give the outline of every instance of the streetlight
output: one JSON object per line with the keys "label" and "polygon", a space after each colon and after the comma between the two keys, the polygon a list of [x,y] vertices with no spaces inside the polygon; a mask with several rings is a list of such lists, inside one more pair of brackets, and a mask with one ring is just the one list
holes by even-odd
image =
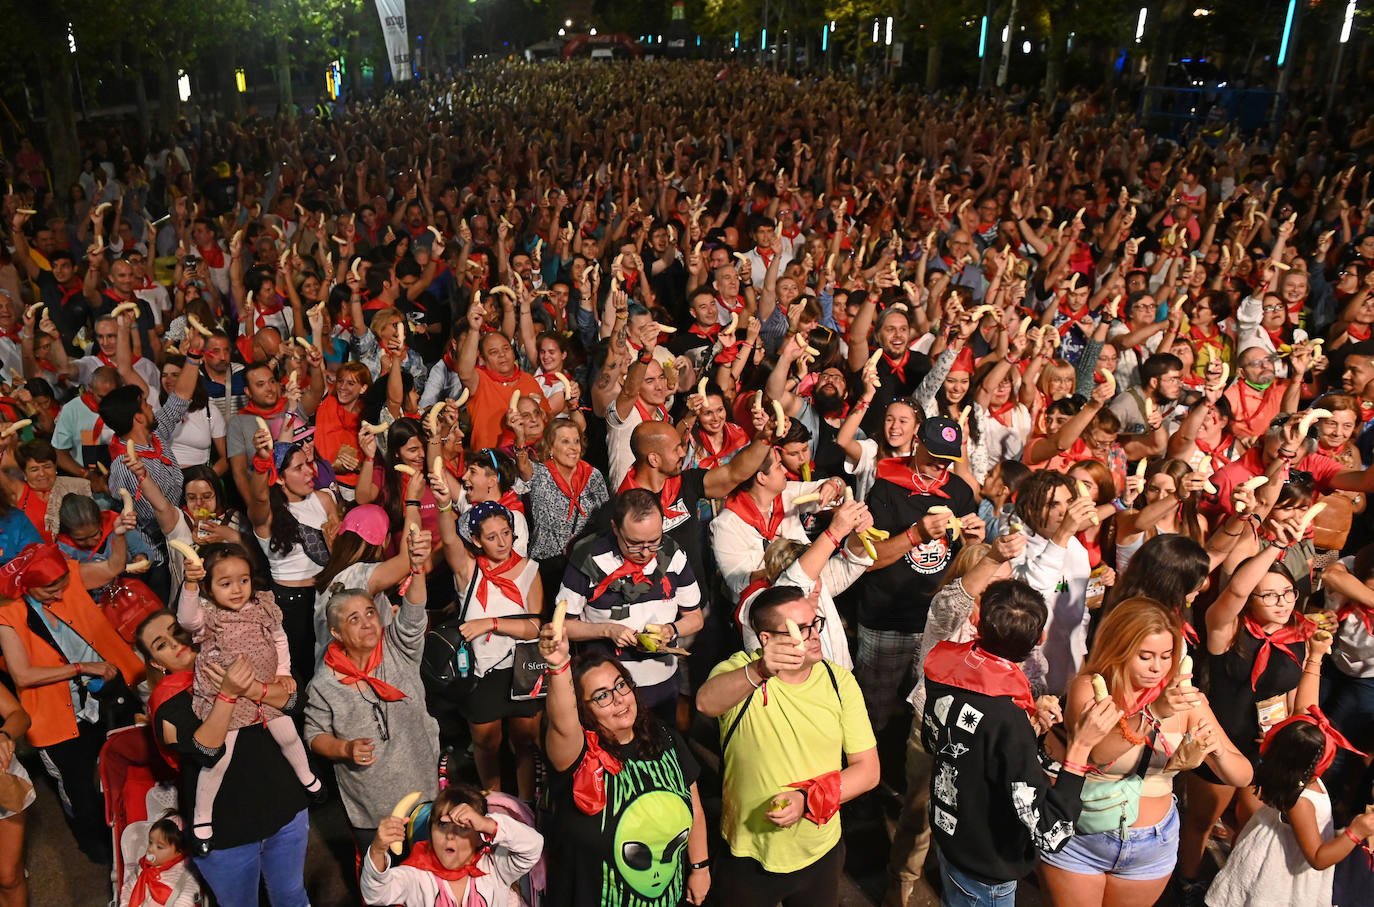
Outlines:
{"label": "streetlight", "polygon": [[596,36],[597,34],[597,28],[593,27],[589,29],[589,35],[592,36]]}
{"label": "streetlight", "polygon": [[568,20],[565,20],[565,28],[571,28],[574,22],[570,19],[566,19]]}
{"label": "streetlight", "polygon": [[1138,44],[1142,42],[1147,16],[1147,7],[1141,7],[1139,14],[1134,40]]}
{"label": "streetlight", "polygon": [[885,45],[889,47],[893,44],[893,17],[889,15],[886,20]]}

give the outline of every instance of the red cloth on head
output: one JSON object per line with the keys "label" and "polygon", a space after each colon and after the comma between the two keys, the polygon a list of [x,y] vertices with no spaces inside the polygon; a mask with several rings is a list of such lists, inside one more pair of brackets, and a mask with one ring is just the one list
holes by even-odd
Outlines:
{"label": "red cloth on head", "polygon": [[1314,777],[1320,777],[1333,761],[1338,748],[1343,748],[1361,757],[1368,755],[1356,748],[1337,730],[1333,727],[1318,705],[1310,705],[1307,714],[1295,715],[1272,727],[1261,744],[1260,749],[1261,757],[1266,753],[1277,732],[1284,727],[1296,723],[1310,723],[1318,727],[1323,733],[1325,740],[1323,753],[1317,764]]}
{"label": "red cloth on head", "polygon": [[32,589],[51,585],[69,573],[67,562],[55,543],[31,543],[0,569],[0,596],[16,600]]}

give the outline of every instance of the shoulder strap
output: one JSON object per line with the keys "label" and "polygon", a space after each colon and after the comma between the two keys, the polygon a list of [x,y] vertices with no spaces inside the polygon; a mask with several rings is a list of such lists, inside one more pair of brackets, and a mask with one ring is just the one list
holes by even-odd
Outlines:
{"label": "shoulder strap", "polygon": [[461,624],[467,620],[467,614],[476,586],[480,570],[474,557],[473,561],[471,577],[467,588],[464,594],[459,610],[459,623]]}
{"label": "shoulder strap", "polygon": [[733,721],[727,730],[721,745],[721,752],[723,757],[730,741],[732,738],[750,705],[757,690],[751,690]]}

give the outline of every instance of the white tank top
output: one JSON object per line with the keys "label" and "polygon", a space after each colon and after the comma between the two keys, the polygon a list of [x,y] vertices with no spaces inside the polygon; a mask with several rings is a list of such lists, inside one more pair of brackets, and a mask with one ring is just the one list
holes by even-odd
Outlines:
{"label": "white tank top", "polygon": [[268,559],[273,581],[282,582],[313,579],[328,560],[328,551],[321,528],[328,521],[328,516],[318,494],[313,492],[301,502],[288,503],[288,509],[298,522],[301,539],[284,556],[271,551],[270,538],[255,537]]}

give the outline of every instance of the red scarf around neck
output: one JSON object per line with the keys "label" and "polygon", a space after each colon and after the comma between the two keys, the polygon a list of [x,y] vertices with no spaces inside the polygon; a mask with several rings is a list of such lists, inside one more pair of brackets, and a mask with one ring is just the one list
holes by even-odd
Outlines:
{"label": "red scarf around neck", "polygon": [[[665,520],[687,515],[685,511],[675,509],[672,505],[678,502],[681,481],[681,476],[666,477],[664,485],[659,494]],[[638,482],[636,474],[636,467],[631,467],[617,491],[619,493],[636,488],[648,488]]]}
{"label": "red scarf around neck", "polygon": [[893,457],[880,460],[875,471],[875,478],[888,481],[908,490],[911,495],[921,494],[949,499],[949,494],[943,490],[950,478],[950,471],[946,470],[936,479],[930,480],[920,475],[908,465],[908,458]]}
{"label": "red scarf around neck", "polygon": [[286,404],[286,398],[282,395],[273,406],[269,408],[264,408],[251,401],[247,403],[239,410],[239,414],[251,415],[266,418],[272,418],[278,416],[285,410]]}
{"label": "red scarf around neck", "polygon": [[[156,434],[150,434],[150,442],[147,446],[149,450],[137,450],[137,455],[142,459],[156,460],[174,468],[180,468],[164,453],[162,443]],[[108,447],[113,461],[123,456],[130,445],[127,440],[116,437],[109,442]]]}
{"label": "red scarf around neck", "polygon": [[508,600],[524,607],[524,601],[516,581],[505,575],[517,569],[524,559],[513,553],[501,565],[493,565],[486,556],[478,556],[475,561],[481,578],[475,594],[484,611],[488,608],[488,584],[494,585]]}
{"label": "red scarf around neck", "polygon": [[1289,647],[1290,643],[1306,641],[1316,629],[1315,625],[1300,615],[1295,615],[1297,623],[1281,628],[1272,634],[1265,634],[1261,624],[1247,614],[1243,618],[1244,629],[1260,643],[1251,672],[1252,690],[1257,689],[1257,684],[1267,667],[1272,649],[1276,648],[1285,654],[1295,662],[1301,664],[1301,660]]}
{"label": "red scarf around neck", "polygon": [[172,885],[161,880],[161,874],[183,862],[185,855],[180,854],[160,865],[153,865],[145,855],[138,862],[139,871],[129,901],[130,907],[141,907],[150,895],[156,903],[165,903],[173,892]]}
{"label": "red scarf around neck", "polygon": [[390,702],[399,701],[407,698],[404,692],[372,675],[382,664],[384,641],[380,641],[371,653],[365,666],[361,669],[351,660],[338,642],[334,641],[327,647],[324,659],[324,664],[339,674],[341,684],[352,685],[362,682],[370,686],[381,699]]}
{"label": "red scarf around neck", "polygon": [[928,680],[987,696],[1008,697],[1032,718],[1036,715],[1036,707],[1029,683],[1019,665],[980,649],[977,639],[964,643],[941,641],[931,650],[924,663],[924,674]]}
{"label": "red scarf around neck", "polygon": [[749,492],[740,492],[732,493],[726,500],[725,508],[734,513],[762,536],[766,545],[775,539],[785,514],[780,493],[774,497],[767,521]]}
{"label": "red scarf around neck", "polygon": [[[478,878],[487,874],[478,868],[478,861],[488,849],[484,847],[475,851],[469,861],[462,866],[451,869],[445,868],[439,861],[432,848],[431,842],[427,841],[416,842],[402,865],[426,871],[442,880],[450,882],[469,877]],[[442,893],[439,903],[443,901]]]}
{"label": "red scarf around neck", "polygon": [[882,356],[882,360],[888,365],[891,372],[896,377],[899,382],[905,383],[906,379],[905,372],[905,368],[908,363],[911,351],[907,350],[903,354],[900,360],[892,360],[885,351]]}
{"label": "red scarf around neck", "polygon": [[703,431],[697,431],[696,437],[704,451],[704,455],[698,457],[698,465],[708,470],[722,465],[724,457],[728,456],[741,449],[748,444],[748,437],[744,430],[733,423],[728,422],[724,424],[722,447],[718,450],[714,449],[708,435]]}
{"label": "red scarf around neck", "polygon": [[605,808],[607,800],[605,782],[605,774],[617,775],[622,767],[622,762],[604,750],[595,732],[584,729],[586,750],[574,773],[573,784],[573,799],[578,809],[587,815],[597,815]]}
{"label": "red scarf around neck", "polygon": [[569,509],[566,517],[570,524],[576,514],[587,515],[580,504],[580,497],[586,488],[594,472],[594,468],[584,460],[579,460],[574,466],[571,482],[564,478],[557,464],[551,462],[547,464],[548,471],[558,490],[569,499]]}

